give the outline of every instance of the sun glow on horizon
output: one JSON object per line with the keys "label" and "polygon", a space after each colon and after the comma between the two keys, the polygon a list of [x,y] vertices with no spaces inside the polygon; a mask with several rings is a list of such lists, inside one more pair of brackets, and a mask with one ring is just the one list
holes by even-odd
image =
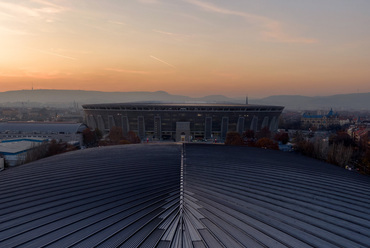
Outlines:
{"label": "sun glow on horizon", "polygon": [[0,3],[0,81],[1,91],[28,89],[33,83],[37,88],[109,91],[156,91],[161,90],[176,94],[199,96],[218,94],[233,96],[249,95],[259,97],[277,94],[324,95],[354,92],[370,92],[370,30],[364,24],[370,22],[370,16],[364,11],[370,8],[370,2],[355,0],[356,4],[343,0],[338,0],[334,6],[328,2],[312,3],[276,3],[271,0],[265,0],[258,2],[233,0],[228,2],[195,0],[172,1],[166,0],[141,0],[117,2],[110,0],[102,1],[24,0],[5,0]]}

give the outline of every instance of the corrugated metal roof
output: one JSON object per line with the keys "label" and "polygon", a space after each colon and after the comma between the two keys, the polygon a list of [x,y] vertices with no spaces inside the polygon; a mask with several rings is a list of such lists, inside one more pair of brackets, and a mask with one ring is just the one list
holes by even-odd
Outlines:
{"label": "corrugated metal roof", "polygon": [[113,247],[125,244],[129,244],[134,247],[141,242],[145,242],[150,237],[151,242],[159,242],[161,229],[157,228],[165,219],[161,215],[178,210],[180,147],[176,146],[133,146],[88,149],[53,157],[4,171],[0,175],[0,186],[5,189],[0,196],[1,211],[0,216],[0,247],[40,247],[44,246],[59,247],[77,246],[82,247],[107,246]]}
{"label": "corrugated metal roof", "polygon": [[[331,165],[307,158],[284,153],[259,149],[240,147],[204,146],[187,146],[187,161],[185,179],[185,212],[195,215],[200,213],[204,216],[197,219],[206,227],[198,229],[199,233],[204,229],[215,238],[219,244],[228,247],[248,246],[253,247],[366,247],[370,244],[370,182],[369,177],[359,175]],[[194,202],[198,205],[196,209],[190,207]]]}
{"label": "corrugated metal roof", "polygon": [[370,242],[370,178],[325,163],[292,154],[253,148],[212,145],[186,145],[183,162],[184,184],[184,213],[180,211],[181,145],[130,145],[88,149],[59,155],[0,172],[0,186],[2,190],[0,197],[0,247],[193,247],[367,247]]}
{"label": "corrugated metal roof", "polygon": [[27,140],[15,140],[11,142],[8,141],[0,142],[0,153],[5,154],[15,154],[26,151],[38,145],[43,141],[41,140],[33,140],[29,139]]}

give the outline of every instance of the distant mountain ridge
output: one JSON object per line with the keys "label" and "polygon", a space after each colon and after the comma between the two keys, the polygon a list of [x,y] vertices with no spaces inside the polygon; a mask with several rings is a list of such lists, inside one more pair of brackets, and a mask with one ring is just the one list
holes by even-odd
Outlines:
{"label": "distant mountain ridge", "polygon": [[141,92],[108,92],[94,91],[72,90],[20,90],[18,91],[14,91],[0,92],[0,104],[19,103],[42,103],[43,105],[54,106],[58,106],[62,104],[76,102],[80,104],[109,103],[132,102],[170,102],[174,103],[195,102],[216,103],[214,102],[225,103],[241,103],[238,99],[230,98],[220,95],[208,96],[196,98],[180,95],[173,95],[164,91],[148,92],[143,91]]}
{"label": "distant mountain ridge", "polygon": [[[75,102],[79,104],[109,103],[132,102],[148,102],[197,103],[233,103],[244,104],[246,99],[236,98],[232,98],[221,95],[210,95],[198,98],[181,95],[173,95],[164,91],[148,92],[144,91],[140,92],[108,92],[94,91],[72,90],[21,90],[15,91],[0,92],[0,104],[4,106],[32,105],[62,107],[63,106],[67,107]],[[287,109],[298,110],[325,109],[332,108],[336,110],[370,110],[370,92],[368,93],[362,93],[346,94],[327,96],[319,96],[313,97],[297,95],[276,95],[258,99],[249,99],[249,104],[274,105],[283,106]]]}
{"label": "distant mountain ridge", "polygon": [[254,104],[279,105],[284,106],[288,109],[302,110],[306,110],[327,109],[332,108],[336,110],[370,110],[370,92],[366,93],[362,93],[342,94],[327,96],[318,96],[312,97],[296,95],[277,95],[259,99],[252,100]]}

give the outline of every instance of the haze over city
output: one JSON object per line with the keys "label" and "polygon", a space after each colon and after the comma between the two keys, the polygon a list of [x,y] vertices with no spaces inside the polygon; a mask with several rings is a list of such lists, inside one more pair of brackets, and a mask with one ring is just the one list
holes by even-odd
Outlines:
{"label": "haze over city", "polygon": [[155,91],[162,90],[175,94],[198,96],[221,94],[231,97],[239,97],[247,94],[252,97],[261,97],[280,94],[296,94],[312,96],[364,92],[370,92],[370,41],[369,16],[370,2],[366,0],[282,1],[263,0],[259,1],[243,0],[222,1],[184,0],[157,0],[107,1],[87,0],[74,1],[58,0],[1,0],[0,5],[0,78],[1,91],[28,89],[60,89],[114,91]]}

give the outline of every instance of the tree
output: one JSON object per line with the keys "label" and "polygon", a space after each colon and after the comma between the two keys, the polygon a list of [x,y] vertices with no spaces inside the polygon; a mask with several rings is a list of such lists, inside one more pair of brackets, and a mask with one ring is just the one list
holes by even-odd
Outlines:
{"label": "tree", "polygon": [[239,145],[239,146],[244,144],[244,143],[240,134],[241,133],[235,132],[228,132],[226,135],[225,145]]}
{"label": "tree", "polygon": [[100,130],[97,128],[95,128],[94,132],[95,132],[97,139],[97,140],[101,140],[103,136],[103,135],[101,131],[102,130]]}
{"label": "tree", "polygon": [[120,140],[119,143],[120,145],[129,144],[131,143],[127,140],[123,139],[124,140]]}
{"label": "tree", "polygon": [[88,128],[87,128],[82,131],[83,138],[83,142],[86,147],[92,147],[97,145],[98,141],[97,137],[96,132],[92,131]]}
{"label": "tree", "polygon": [[293,136],[293,139],[295,143],[298,143],[304,140],[304,136],[302,132],[303,131],[296,131]]}
{"label": "tree", "polygon": [[25,158],[24,163],[26,163],[37,160],[43,158],[51,156],[70,151],[78,149],[76,147],[68,144],[69,143],[59,141],[58,143],[55,139],[54,139],[49,142],[44,142],[40,144],[36,145],[33,146],[31,150],[28,151]]}
{"label": "tree", "polygon": [[244,142],[247,146],[255,146],[255,133],[254,131],[249,129],[250,130],[247,130],[243,133],[242,138]]}
{"label": "tree", "polygon": [[356,145],[354,141],[349,134],[343,131],[338,131],[336,135],[332,135],[329,140],[329,144],[342,144],[347,147]]}
{"label": "tree", "polygon": [[121,127],[113,126],[110,130],[108,135],[109,139],[112,143],[113,144],[119,144],[119,141],[125,138],[123,136],[123,131]]}
{"label": "tree", "polygon": [[31,149],[27,152],[24,160],[23,163],[27,163],[38,160],[47,156],[48,150],[48,142],[45,141],[40,144],[33,144]]}
{"label": "tree", "polygon": [[297,142],[295,146],[295,149],[302,154],[306,156],[313,157],[314,157],[314,149],[315,151],[314,144],[312,142],[304,140],[300,140],[302,141]]}
{"label": "tree", "polygon": [[242,136],[244,137],[242,138],[253,139],[255,138],[255,132],[253,130],[249,129],[250,130],[246,130],[243,134]]}
{"label": "tree", "polygon": [[99,146],[106,146],[110,145],[110,142],[109,144],[107,140],[99,140],[98,145]]}
{"label": "tree", "polygon": [[359,168],[360,172],[364,174],[370,175],[370,149],[366,151],[361,159],[361,162]]}
{"label": "tree", "polygon": [[274,140],[282,143],[283,144],[287,144],[289,141],[289,137],[288,133],[284,132],[279,132],[275,134],[274,139]]}
{"label": "tree", "polygon": [[279,148],[278,144],[269,138],[264,137],[256,141],[255,146],[258,147],[262,148],[275,150],[279,150]]}
{"label": "tree", "polygon": [[127,135],[127,139],[131,144],[140,143],[141,141],[140,139],[135,132],[131,131],[129,131]]}
{"label": "tree", "polygon": [[321,160],[327,160],[328,151],[329,147],[328,148],[328,143],[319,138],[316,138],[313,144],[313,157],[314,157]]}
{"label": "tree", "polygon": [[338,165],[342,167],[345,167],[349,162],[351,158],[353,150],[351,146],[347,147],[342,143],[336,144],[338,143],[335,143],[329,147],[327,162]]}
{"label": "tree", "polygon": [[48,145],[48,151],[46,156],[51,156],[66,152],[68,148],[68,146],[66,142],[58,142],[54,139],[50,141]]}
{"label": "tree", "polygon": [[312,126],[308,129],[311,130],[313,132],[315,132],[319,129],[315,126]]}
{"label": "tree", "polygon": [[270,140],[271,136],[271,132],[268,127],[266,127],[262,128],[258,133],[257,131],[256,138],[258,139],[265,138],[269,138]]}

